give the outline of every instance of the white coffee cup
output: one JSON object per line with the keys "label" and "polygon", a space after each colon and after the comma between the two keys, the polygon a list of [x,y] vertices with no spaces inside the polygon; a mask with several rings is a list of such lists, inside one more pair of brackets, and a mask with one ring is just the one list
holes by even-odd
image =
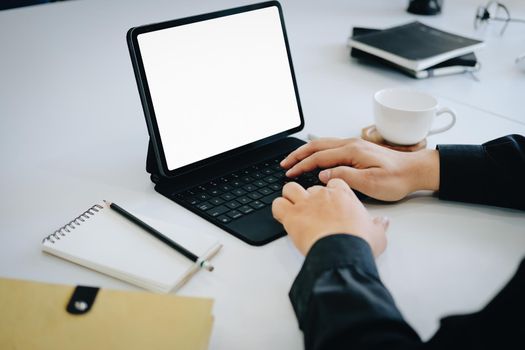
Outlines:
{"label": "white coffee cup", "polygon": [[[392,88],[378,91],[374,95],[374,112],[376,129],[383,138],[388,142],[400,145],[410,145],[417,144],[428,136],[446,131],[453,127],[456,121],[456,115],[454,111],[448,108],[440,108],[436,99],[430,95],[416,90],[405,88]],[[431,129],[434,118],[443,114],[449,114],[452,118],[449,124],[440,128]]]}

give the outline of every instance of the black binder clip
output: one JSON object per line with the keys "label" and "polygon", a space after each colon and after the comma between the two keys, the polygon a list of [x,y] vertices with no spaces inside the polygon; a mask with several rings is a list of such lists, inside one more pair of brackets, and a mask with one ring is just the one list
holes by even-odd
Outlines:
{"label": "black binder clip", "polygon": [[81,315],[87,313],[92,307],[95,301],[96,296],[100,288],[93,287],[81,286],[77,286],[74,291],[67,305],[66,309],[68,313],[76,315]]}

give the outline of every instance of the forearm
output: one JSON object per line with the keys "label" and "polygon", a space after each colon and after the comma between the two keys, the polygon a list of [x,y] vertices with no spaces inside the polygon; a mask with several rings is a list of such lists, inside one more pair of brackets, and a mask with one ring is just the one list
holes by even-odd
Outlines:
{"label": "forearm", "polygon": [[374,348],[388,349],[412,347],[421,343],[419,337],[405,321],[396,306],[390,294],[380,281],[370,248],[366,242],[358,237],[346,235],[336,235],[323,238],[316,243],[309,252],[302,269],[295,281],[290,292],[290,297],[301,328],[304,334],[306,349],[367,349]]}

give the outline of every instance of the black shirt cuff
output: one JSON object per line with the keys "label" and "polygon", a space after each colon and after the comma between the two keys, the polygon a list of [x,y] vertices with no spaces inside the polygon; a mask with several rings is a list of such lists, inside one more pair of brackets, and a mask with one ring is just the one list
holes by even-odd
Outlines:
{"label": "black shirt cuff", "polygon": [[337,234],[324,237],[316,242],[312,247],[308,253],[302,267],[291,288],[289,296],[299,321],[303,319],[308,309],[308,306],[314,285],[319,276],[324,272],[331,269],[350,266],[354,265],[359,267],[361,271],[379,280],[379,276],[371,249],[368,243],[363,239],[359,237],[347,234]]}
{"label": "black shirt cuff", "polygon": [[487,175],[488,171],[484,148],[480,145],[438,145],[440,164],[440,180],[439,199],[462,201],[478,202],[482,202],[482,190],[489,186]]}

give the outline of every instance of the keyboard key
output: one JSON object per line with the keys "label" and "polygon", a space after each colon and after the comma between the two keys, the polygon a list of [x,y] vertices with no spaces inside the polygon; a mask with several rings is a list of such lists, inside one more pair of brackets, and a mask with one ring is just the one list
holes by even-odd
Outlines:
{"label": "keyboard key", "polygon": [[251,200],[251,199],[247,197],[243,196],[236,199],[236,200],[242,204],[246,204],[252,201]]}
{"label": "keyboard key", "polygon": [[268,175],[272,174],[274,172],[271,168],[267,167],[269,168],[264,168],[262,171],[263,174]]}
{"label": "keyboard key", "polygon": [[271,175],[274,177],[278,179],[283,179],[285,176],[285,172],[283,171],[278,171]]}
{"label": "keyboard key", "polygon": [[238,187],[243,185],[243,182],[239,181],[241,180],[235,179],[237,180],[233,180],[229,183],[234,187]]}
{"label": "keyboard key", "polygon": [[243,214],[237,210],[233,210],[227,213],[227,215],[233,219],[235,219],[241,217]]}
{"label": "keyboard key", "polygon": [[242,179],[241,180],[246,183],[251,183],[254,179],[252,177],[248,176],[244,176],[240,178]]}
{"label": "keyboard key", "polygon": [[213,189],[209,191],[208,190],[208,194],[210,194],[212,196],[217,196],[221,194],[222,192],[222,191],[216,188],[214,189]]}
{"label": "keyboard key", "polygon": [[218,216],[227,212],[231,209],[227,208],[229,207],[223,206],[222,205],[215,208],[208,210],[206,213],[214,217]]}
{"label": "keyboard key", "polygon": [[184,193],[185,196],[196,196],[194,195],[198,193],[193,189],[189,189],[191,190],[188,190],[185,192]]}
{"label": "keyboard key", "polygon": [[200,201],[197,199],[193,197],[190,197],[185,200],[186,202],[192,205],[195,205],[199,203]]}
{"label": "keyboard key", "polygon": [[231,193],[226,193],[222,195],[221,198],[227,201],[229,201],[235,198],[235,197],[236,196]]}
{"label": "keyboard key", "polygon": [[228,185],[219,185],[219,189],[225,192],[228,191],[232,190],[233,188],[232,186]]}
{"label": "keyboard key", "polygon": [[239,207],[240,205],[240,203],[236,201],[229,201],[231,202],[227,202],[225,205],[229,207],[230,209],[234,209]]}
{"label": "keyboard key", "polygon": [[256,200],[249,204],[249,205],[255,209],[259,209],[265,206],[266,205],[262,202],[258,200]]}
{"label": "keyboard key", "polygon": [[207,210],[211,209],[214,206],[212,205],[211,204],[207,202],[202,202],[204,203],[197,204],[197,208],[199,208],[199,209],[204,211]]}
{"label": "keyboard key", "polygon": [[268,184],[264,181],[262,180],[259,180],[255,181],[252,183],[258,187],[263,187],[267,185]]}
{"label": "keyboard key", "polygon": [[265,178],[264,181],[266,181],[266,182],[271,184],[272,183],[276,182],[279,180],[275,177],[273,176],[269,176]]}
{"label": "keyboard key", "polygon": [[257,173],[253,173],[251,176],[255,179],[262,179],[265,175],[259,172],[255,172]]}
{"label": "keyboard key", "polygon": [[255,200],[260,199],[263,195],[258,192],[252,192],[248,194],[248,198],[249,196],[250,198]]}
{"label": "keyboard key", "polygon": [[219,205],[225,202],[223,201],[225,200],[223,200],[219,198],[213,198],[209,200],[210,203],[214,205]]}
{"label": "keyboard key", "polygon": [[255,210],[251,207],[247,205],[243,205],[245,206],[241,206],[239,209],[242,213],[247,214],[254,211]]}
{"label": "keyboard key", "polygon": [[229,217],[225,215],[222,215],[217,217],[217,220],[223,223],[228,223],[231,221],[231,217],[230,219]]}
{"label": "keyboard key", "polygon": [[211,198],[208,194],[204,193],[201,193],[196,196],[197,199],[203,201],[207,200]]}
{"label": "keyboard key", "polygon": [[280,193],[279,192],[275,192],[262,198],[260,201],[266,204],[271,204],[275,198],[279,197],[280,195]]}
{"label": "keyboard key", "polygon": [[233,190],[232,193],[237,196],[241,196],[246,194],[247,192],[243,190],[238,188],[238,189]]}
{"label": "keyboard key", "polygon": [[264,195],[267,195],[274,192],[273,190],[267,187],[266,187],[259,189],[259,192]]}
{"label": "keyboard key", "polygon": [[176,199],[179,199],[180,200],[185,198],[185,195],[182,193],[172,193],[172,197]]}
{"label": "keyboard key", "polygon": [[243,186],[243,189],[249,192],[255,191],[258,188],[255,186],[250,184],[248,185]]}
{"label": "keyboard key", "polygon": [[198,186],[195,189],[196,192],[202,192],[208,190],[208,188],[202,185]]}
{"label": "keyboard key", "polygon": [[268,186],[271,190],[278,191],[282,189],[282,184],[278,183],[274,183]]}

